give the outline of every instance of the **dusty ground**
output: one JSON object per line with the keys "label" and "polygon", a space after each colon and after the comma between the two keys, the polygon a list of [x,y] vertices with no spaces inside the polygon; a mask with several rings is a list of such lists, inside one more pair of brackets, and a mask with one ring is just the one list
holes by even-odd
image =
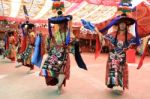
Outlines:
{"label": "dusty ground", "polygon": [[63,88],[63,93],[62,95],[58,95],[56,89],[57,91],[57,87],[54,87],[46,86],[45,81],[43,77],[39,77],[38,74],[39,69],[37,68],[35,69],[35,73],[29,74],[27,74],[28,68],[25,67],[15,68],[16,63],[11,62],[7,59],[1,59],[1,56],[0,59],[0,99],[150,99],[150,91],[149,93],[150,87],[150,57],[146,57],[145,61],[144,62],[144,66],[139,70],[136,69],[137,64],[139,60],[138,56],[135,64],[129,64],[129,90],[126,90],[124,94],[120,95],[116,92],[118,91],[108,89],[105,85],[105,66],[107,58],[107,54],[101,54],[101,55],[96,61],[94,58],[94,54],[82,54],[83,58],[87,64],[88,70],[89,71],[85,71],[78,68],[74,60],[74,58],[71,54],[71,77],[69,81],[67,81],[67,86]]}

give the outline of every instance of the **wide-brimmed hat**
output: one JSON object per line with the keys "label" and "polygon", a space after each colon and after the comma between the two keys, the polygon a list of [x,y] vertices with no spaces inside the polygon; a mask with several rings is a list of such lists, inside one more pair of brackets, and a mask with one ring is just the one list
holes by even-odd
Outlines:
{"label": "wide-brimmed hat", "polygon": [[48,22],[54,24],[59,24],[67,22],[72,20],[73,17],[70,15],[66,15],[68,16],[56,16],[48,19]]}
{"label": "wide-brimmed hat", "polygon": [[135,21],[134,19],[129,17],[125,14],[121,14],[123,15],[117,16],[118,18],[116,21],[115,25],[117,25],[123,22],[127,24],[128,25],[132,25],[136,22]]}

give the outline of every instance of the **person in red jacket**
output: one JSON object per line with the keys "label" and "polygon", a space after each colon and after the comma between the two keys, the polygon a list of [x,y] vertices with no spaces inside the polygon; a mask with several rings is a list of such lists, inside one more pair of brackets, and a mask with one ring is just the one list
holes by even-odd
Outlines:
{"label": "person in red jacket", "polygon": [[7,34],[6,38],[4,39],[6,39],[5,44],[5,51],[4,56],[11,60],[11,61],[15,61],[16,55],[15,46],[15,42],[14,31],[8,31]]}

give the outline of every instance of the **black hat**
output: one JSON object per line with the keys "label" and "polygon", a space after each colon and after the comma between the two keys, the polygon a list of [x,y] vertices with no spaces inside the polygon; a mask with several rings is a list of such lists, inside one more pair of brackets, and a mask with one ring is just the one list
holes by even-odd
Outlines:
{"label": "black hat", "polygon": [[117,25],[123,22],[124,22],[128,25],[133,25],[135,22],[136,21],[132,18],[127,17],[127,15],[125,14],[121,14],[123,15],[118,16],[119,18],[117,22],[114,24]]}
{"label": "black hat", "polygon": [[31,23],[23,23],[21,26],[21,28],[23,28],[27,25],[28,25],[28,29],[32,29],[35,25]]}

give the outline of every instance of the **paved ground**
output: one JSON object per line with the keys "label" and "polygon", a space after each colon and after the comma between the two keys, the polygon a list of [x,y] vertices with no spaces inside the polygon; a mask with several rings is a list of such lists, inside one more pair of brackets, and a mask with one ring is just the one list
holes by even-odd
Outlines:
{"label": "paved ground", "polygon": [[[47,87],[46,85],[43,77],[39,77],[38,74],[39,69],[37,68],[35,69],[35,73],[31,74],[27,74],[28,68],[25,67],[15,68],[16,63],[13,63],[6,59],[0,59],[0,99],[150,99],[150,91],[149,93],[150,87],[150,57],[146,57],[143,68],[139,70],[136,70],[137,63],[133,64],[129,64],[129,90],[126,90],[124,94],[122,95],[117,94],[117,91],[108,89],[105,85],[105,66],[107,58],[107,54],[101,54],[101,55],[96,61],[94,58],[94,54],[82,54],[83,57],[86,63],[87,63],[88,71],[81,70],[77,67],[73,57],[71,54],[71,77],[69,81],[67,81],[67,86],[63,89],[63,93],[62,95],[58,95],[56,91],[57,87]],[[135,62],[138,62],[139,58],[137,56],[137,61]]]}

